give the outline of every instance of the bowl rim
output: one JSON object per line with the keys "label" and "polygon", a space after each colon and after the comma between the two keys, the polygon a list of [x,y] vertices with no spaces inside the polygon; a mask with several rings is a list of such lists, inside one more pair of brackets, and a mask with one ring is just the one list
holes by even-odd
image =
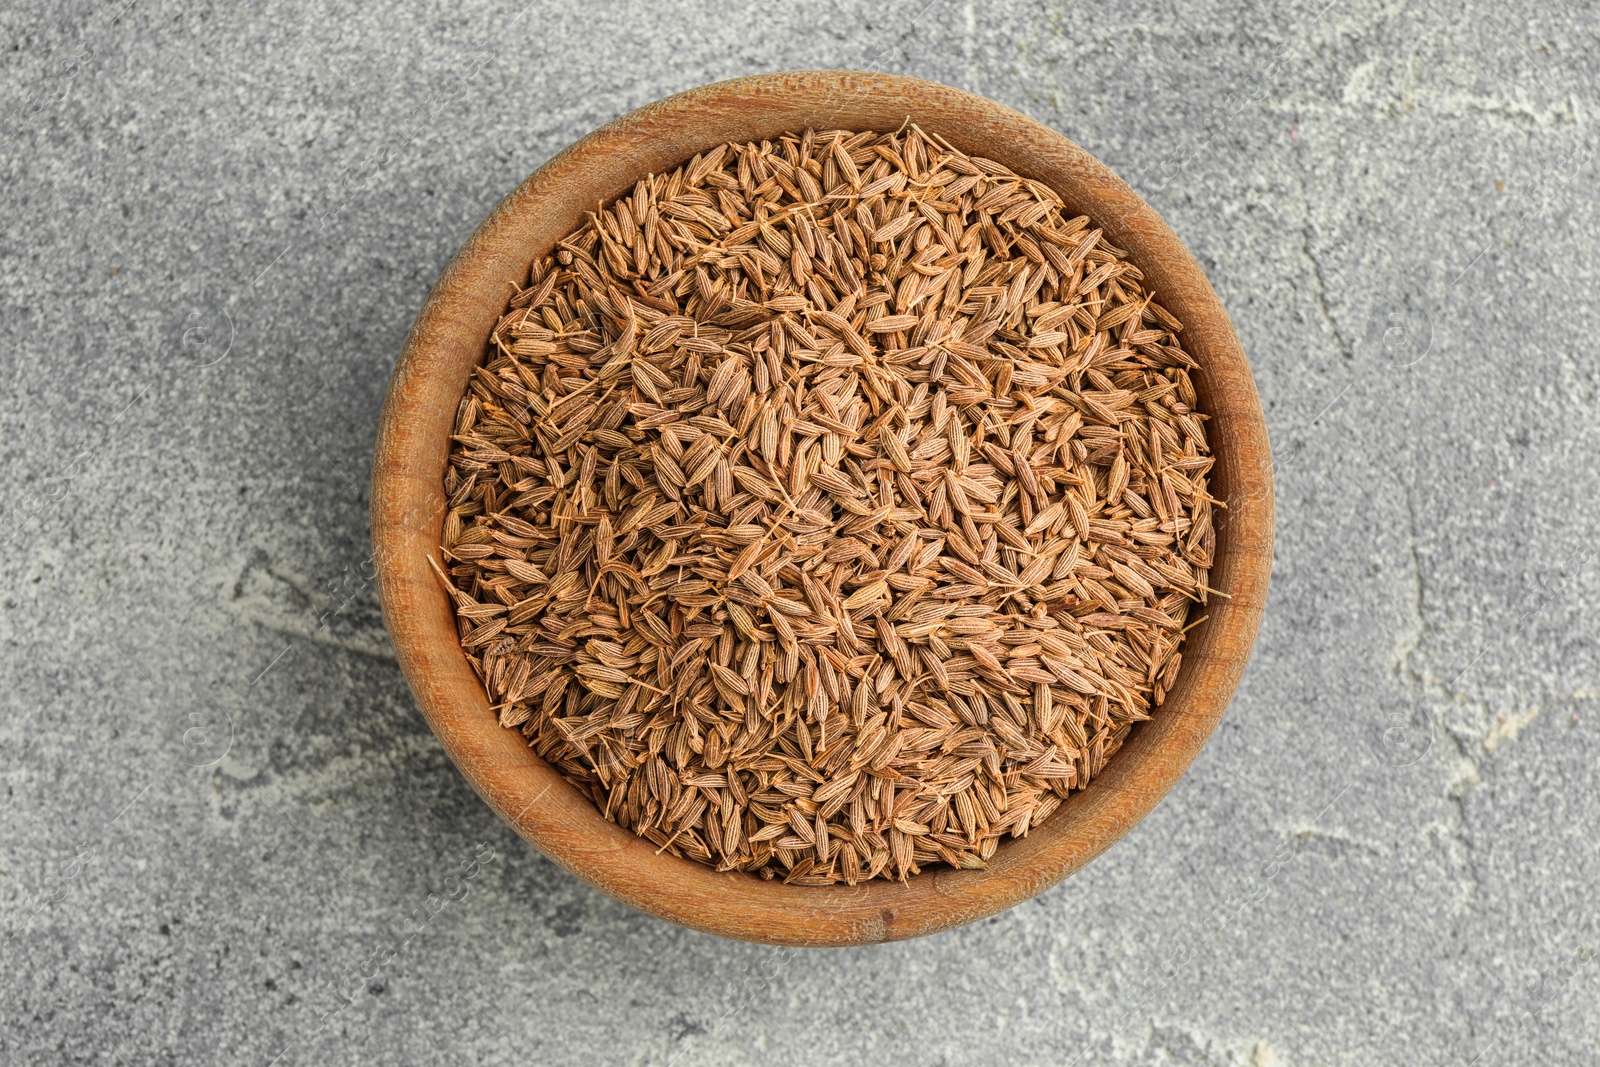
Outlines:
{"label": "bowl rim", "polygon": [[[969,923],[1027,899],[1079,869],[1129,830],[1173,787],[1214,731],[1244,671],[1262,616],[1271,569],[1274,518],[1271,460],[1264,419],[1250,367],[1222,304],[1186,246],[1147,204],[1107,167],[1065,136],[1004,105],[951,87],[898,75],[845,71],[803,71],[736,78],[676,94],[611,121],[547,161],[494,209],[451,260],[415,320],[396,365],[380,419],[372,470],[371,524],[378,593],[397,660],[424,716],[451,759],[488,805],[549,858],[593,886],[651,915],[720,936],[783,945],[847,945],[901,939]],[[1189,634],[1177,683],[1154,718],[1138,725],[1099,777],[1024,838],[1004,842],[985,871],[927,870],[902,882],[877,880],[852,887],[794,887],[656,852],[655,845],[613,824],[527,745],[520,731],[501,727],[459,643],[452,607],[434,574],[445,508],[442,481],[458,402],[515,285],[525,283],[529,265],[600,202],[609,202],[648,172],[663,172],[708,147],[804,128],[891,129],[909,118],[965,151],[989,157],[1056,190],[1074,211],[1089,215],[1141,270],[1163,304],[1184,322],[1184,345],[1201,365],[1195,384],[1212,425],[1213,491],[1221,498],[1212,584],[1231,599],[1213,598],[1206,620]]]}

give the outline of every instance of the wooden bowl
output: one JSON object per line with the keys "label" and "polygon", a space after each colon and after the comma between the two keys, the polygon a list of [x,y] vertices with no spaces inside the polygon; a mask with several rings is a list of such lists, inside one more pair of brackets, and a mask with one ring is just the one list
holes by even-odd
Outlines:
{"label": "wooden bowl", "polygon": [[[650,914],[721,936],[784,945],[846,945],[909,938],[981,919],[1039,893],[1090,861],[1149,812],[1194,760],[1229,703],[1253,646],[1267,591],[1274,535],[1271,462],[1263,415],[1249,366],[1224,309],[1191,254],[1149,206],[1103,164],[1051,129],[992,101],[937,84],[884,74],[816,71],[748,77],[709,85],[665,99],[609,123],[548,161],[492,212],[452,260],[418,316],[393,375],[376,440],[371,517],[379,596],[398,660],[427,720],[448,754],[489,805],[546,855],[593,886]],[[1201,366],[1196,383],[1216,454],[1211,491],[1227,504],[1219,513],[1213,584],[1223,592],[1188,638],[1179,679],[1155,718],[1138,726],[1102,774],[1024,839],[1004,842],[985,871],[929,870],[902,883],[881,880],[852,887],[795,887],[674,857],[604,819],[590,802],[531,751],[520,731],[502,728],[459,644],[453,609],[427,559],[439,556],[445,504],[442,483],[458,401],[516,282],[525,282],[530,265],[600,203],[718,143],[767,138],[806,127],[893,130],[909,118],[968,153],[984,155],[1054,189],[1074,213],[1088,214],[1142,271],[1160,301],[1184,322],[1183,343]]]}

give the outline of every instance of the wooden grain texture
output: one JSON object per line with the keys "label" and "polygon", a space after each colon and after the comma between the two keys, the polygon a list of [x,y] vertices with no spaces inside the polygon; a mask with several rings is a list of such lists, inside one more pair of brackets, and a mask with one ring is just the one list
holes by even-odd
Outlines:
{"label": "wooden grain texture", "polygon": [[[586,882],[647,913],[722,936],[789,946],[861,944],[917,936],[983,918],[1046,889],[1095,857],[1150,811],[1193,761],[1222,716],[1248,660],[1264,606],[1272,558],[1273,502],[1270,450],[1254,379],[1226,313],[1192,256],[1150,207],[1098,160],[1052,130],[992,101],[933,83],[883,74],[825,71],[756,76],[709,85],[657,102],[608,124],[550,160],[495,209],[450,263],[413,325],[396,368],[380,423],[373,468],[372,531],[380,600],[399,663],[425,716],[453,761],[490,806],[544,853]],[[604,820],[589,802],[530,750],[519,732],[501,728],[459,643],[452,607],[428,564],[438,557],[445,506],[442,484],[455,410],[505,303],[532,263],[599,203],[621,194],[647,173],[661,173],[719,142],[768,138],[803,127],[892,130],[909,119],[971,154],[987,156],[1056,190],[1072,213],[1085,213],[1139,266],[1158,299],[1184,323],[1183,346],[1201,365],[1195,381],[1216,457],[1211,490],[1223,501],[1212,584],[1230,597],[1211,600],[1208,619],[1188,635],[1180,677],[1157,716],[1138,726],[1101,776],[1024,839],[1007,841],[984,871],[931,870],[900,883],[876,881],[851,887],[792,887],[658,853],[652,844]]]}

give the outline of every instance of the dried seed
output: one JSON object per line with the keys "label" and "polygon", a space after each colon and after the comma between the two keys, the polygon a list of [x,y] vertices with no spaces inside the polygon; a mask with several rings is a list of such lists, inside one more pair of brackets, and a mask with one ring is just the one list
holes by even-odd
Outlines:
{"label": "dried seed", "polygon": [[1143,276],[1050,190],[908,127],[896,135],[813,131],[705,152],[669,175],[644,178],[532,266],[527,287],[512,297],[456,414],[441,549],[463,645],[500,717],[612,819],[668,851],[717,867],[810,886],[908,877],[932,864],[981,869],[1004,838],[1026,835],[1092,779],[1177,682],[1192,601],[1206,602],[1216,537],[1206,479],[1212,462],[1177,318],[1142,286]]}

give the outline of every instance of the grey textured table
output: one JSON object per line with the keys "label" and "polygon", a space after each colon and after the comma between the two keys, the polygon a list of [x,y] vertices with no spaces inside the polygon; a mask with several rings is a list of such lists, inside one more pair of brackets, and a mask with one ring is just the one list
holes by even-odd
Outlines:
{"label": "grey textured table", "polygon": [[[0,720],[0,1059],[7,1063],[524,1063],[1511,1064],[1600,1062],[1597,633],[1600,407],[1595,18],[1549,0],[1515,13],[1491,3],[979,4],[954,0],[686,6],[280,3],[223,6],[144,0],[126,5],[11,3],[0,15],[0,349],[3,353]],[[1105,856],[1058,888],[986,923],[914,942],[854,950],[777,952],[686,932],[629,910],[567,876],[516,838],[471,793],[420,720],[388,649],[367,566],[368,464],[381,395],[407,326],[444,262],[496,200],[559,148],[611,117],[676,90],[740,73],[809,66],[876,68],[942,80],[1014,105],[1076,139],[1126,177],[1189,243],[1221,294],[1252,357],[1277,450],[1280,527],[1274,589],[1255,657],[1220,732],[1166,802]]]}

